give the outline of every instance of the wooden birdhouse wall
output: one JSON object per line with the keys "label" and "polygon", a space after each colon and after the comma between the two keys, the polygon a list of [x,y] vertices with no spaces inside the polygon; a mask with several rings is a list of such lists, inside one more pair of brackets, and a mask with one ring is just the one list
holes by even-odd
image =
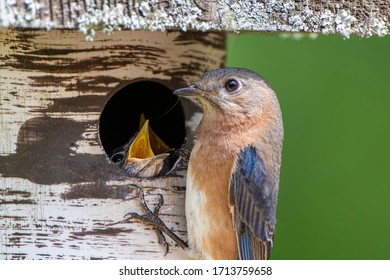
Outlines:
{"label": "wooden birdhouse wall", "polygon": [[[75,31],[61,30],[22,30],[0,29],[0,259],[160,259],[164,257],[164,248],[158,244],[156,235],[152,228],[136,221],[113,225],[129,212],[142,212],[139,200],[131,186],[136,185],[145,189],[147,203],[152,207],[157,203],[159,193],[164,196],[165,202],[160,211],[160,218],[180,237],[186,241],[186,227],[184,213],[185,167],[168,176],[151,179],[131,178],[111,162],[107,155],[107,149],[121,132],[117,122],[138,123],[133,117],[153,103],[156,118],[170,108],[169,104],[156,105],[152,96],[147,102],[138,96],[164,88],[164,95],[190,82],[206,71],[223,66],[225,54],[223,33],[124,31],[116,32],[110,35],[97,34],[92,42],[87,42],[84,36]],[[182,122],[189,144],[192,140],[192,134],[201,116],[199,106],[185,99],[179,103],[184,119],[165,123],[162,131],[179,129],[174,126]],[[125,106],[111,106],[111,119],[116,129],[110,129],[109,123],[100,124],[101,114],[118,91],[123,95],[135,95],[124,99]],[[167,237],[171,252],[164,258],[183,258],[183,251]],[[133,93],[131,85],[141,81],[145,84]],[[130,113],[121,115],[119,111],[128,109]],[[185,140],[183,134],[181,140],[173,139],[176,144]],[[171,133],[175,138],[179,134]]]}

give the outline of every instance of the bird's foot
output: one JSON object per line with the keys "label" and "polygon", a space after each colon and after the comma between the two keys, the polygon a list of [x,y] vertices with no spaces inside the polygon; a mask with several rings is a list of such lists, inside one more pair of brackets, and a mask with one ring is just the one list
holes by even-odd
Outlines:
{"label": "bird's foot", "polygon": [[129,221],[134,218],[139,220],[145,223],[153,226],[156,231],[158,238],[158,242],[165,247],[165,256],[169,251],[169,244],[166,240],[164,233],[171,237],[180,247],[184,249],[189,246],[171,230],[167,227],[163,221],[158,217],[161,206],[164,204],[164,200],[163,195],[159,194],[159,200],[156,206],[152,212],[147,204],[145,199],[143,190],[139,187],[135,187],[137,194],[140,198],[140,202],[145,214],[141,215],[137,213],[133,212],[128,213],[124,216],[124,220],[121,222]]}

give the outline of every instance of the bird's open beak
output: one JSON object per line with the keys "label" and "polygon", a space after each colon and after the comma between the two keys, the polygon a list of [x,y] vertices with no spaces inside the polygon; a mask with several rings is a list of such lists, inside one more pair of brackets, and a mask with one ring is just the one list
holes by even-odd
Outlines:
{"label": "bird's open beak", "polygon": [[127,160],[136,159],[143,159],[150,158],[155,156],[166,152],[170,150],[170,147],[153,131],[149,125],[149,120],[145,120],[145,118],[142,114],[140,122],[140,126],[141,128],[137,136],[134,140],[129,149],[128,156]]}
{"label": "bird's open beak", "polygon": [[149,126],[149,122],[150,121],[146,120],[142,127],[137,136],[134,140],[129,149],[128,156],[128,160],[134,159],[144,159],[153,157],[154,155],[150,142]]}
{"label": "bird's open beak", "polygon": [[[172,150],[154,131],[148,123],[148,125],[147,123],[149,135],[150,145],[154,154],[156,155],[168,152],[168,151]],[[145,114],[141,114],[140,123],[139,128],[140,126],[140,130],[142,130],[142,128],[148,120],[147,121],[144,115]]]}

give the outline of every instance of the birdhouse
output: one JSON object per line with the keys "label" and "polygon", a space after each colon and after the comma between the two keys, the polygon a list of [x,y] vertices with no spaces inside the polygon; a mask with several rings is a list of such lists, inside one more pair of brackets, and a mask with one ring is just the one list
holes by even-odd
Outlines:
{"label": "birdhouse", "polygon": [[348,37],[352,32],[363,36],[388,34],[388,22],[387,7],[376,3],[342,4],[337,1],[320,2],[306,1],[232,1],[116,1],[99,1],[18,0],[2,2],[0,8],[0,259],[171,259],[186,258],[184,250],[169,237],[164,237],[151,226],[125,217],[129,213],[145,215],[145,205],[155,214],[181,239],[186,241],[186,225],[184,209],[185,184],[188,155],[192,145],[194,131],[202,116],[199,104],[173,96],[173,90],[190,83],[206,71],[225,66],[225,31],[239,31],[243,30],[332,33],[336,32]]}

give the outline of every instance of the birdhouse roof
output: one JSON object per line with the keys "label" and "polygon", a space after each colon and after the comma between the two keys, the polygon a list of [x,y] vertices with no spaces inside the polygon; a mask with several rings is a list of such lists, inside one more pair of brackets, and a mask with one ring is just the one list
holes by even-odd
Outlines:
{"label": "birdhouse roof", "polygon": [[92,38],[97,29],[107,32],[124,29],[157,31],[173,29],[206,31],[210,30],[231,31],[269,31],[331,33],[339,33],[346,37],[352,34],[368,37],[374,35],[383,36],[389,34],[389,15],[390,11],[389,2],[376,0],[370,1],[351,0],[347,1],[271,0],[267,1],[243,0],[223,0],[219,1],[197,0],[172,0],[168,1],[156,0],[145,1],[141,0],[132,1],[128,0],[0,0],[0,27],[52,29],[77,29]]}

